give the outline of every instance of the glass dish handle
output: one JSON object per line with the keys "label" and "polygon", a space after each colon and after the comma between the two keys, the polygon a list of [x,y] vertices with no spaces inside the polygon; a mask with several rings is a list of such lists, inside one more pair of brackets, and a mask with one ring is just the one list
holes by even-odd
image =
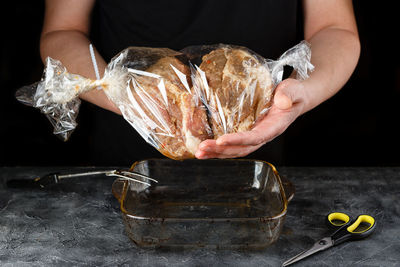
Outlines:
{"label": "glass dish handle", "polygon": [[122,201],[123,192],[124,188],[124,186],[127,181],[122,179],[117,179],[113,182],[112,187],[112,192],[115,198],[120,202]]}
{"label": "glass dish handle", "polygon": [[280,175],[281,180],[286,197],[288,202],[290,202],[292,199],[295,193],[295,188],[293,184],[284,176]]}

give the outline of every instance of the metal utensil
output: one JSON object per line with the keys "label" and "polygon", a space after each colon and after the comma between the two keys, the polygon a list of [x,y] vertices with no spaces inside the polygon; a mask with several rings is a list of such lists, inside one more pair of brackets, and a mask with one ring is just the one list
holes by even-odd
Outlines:
{"label": "metal utensil", "polygon": [[135,182],[150,186],[152,182],[154,183],[158,183],[158,181],[145,175],[136,172],[123,170],[117,170],[113,170],[95,171],[89,171],[77,173],[68,174],[52,173],[39,177],[32,179],[15,179],[7,181],[7,186],[13,188],[29,187],[30,188],[35,187],[44,188],[47,186],[60,183],[62,180],[71,178],[88,176],[99,175],[113,176]]}
{"label": "metal utensil", "polygon": [[[339,244],[346,241],[363,239],[370,235],[375,229],[376,223],[375,219],[369,215],[360,215],[353,221],[351,221],[349,216],[344,213],[335,212],[329,214],[326,220],[329,226],[338,230],[334,232],[331,236],[325,237],[317,242],[309,249],[284,262],[282,266],[287,266],[303,259],[318,252]],[[362,225],[366,225],[366,227],[362,227]]]}

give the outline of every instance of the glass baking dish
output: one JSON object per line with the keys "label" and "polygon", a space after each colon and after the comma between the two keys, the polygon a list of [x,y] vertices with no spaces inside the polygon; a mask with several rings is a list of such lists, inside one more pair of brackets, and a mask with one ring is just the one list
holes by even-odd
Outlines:
{"label": "glass baking dish", "polygon": [[149,186],[126,180],[118,179],[113,183],[112,192],[119,202],[127,234],[139,247],[204,247],[230,249],[261,249],[276,241],[280,234],[287,209],[288,201],[293,197],[294,189],[290,182],[282,180],[274,166],[267,162],[255,160],[192,160],[178,161],[167,159],[152,159],[135,162],[129,170],[137,172],[158,180],[158,184]]}

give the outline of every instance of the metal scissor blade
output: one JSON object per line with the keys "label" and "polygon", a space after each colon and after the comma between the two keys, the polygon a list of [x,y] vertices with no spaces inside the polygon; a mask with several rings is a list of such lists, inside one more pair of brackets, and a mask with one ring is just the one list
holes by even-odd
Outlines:
{"label": "metal scissor blade", "polygon": [[326,237],[318,241],[309,249],[284,262],[282,265],[283,266],[287,266],[303,259],[313,254],[326,249],[334,245],[333,244],[331,237]]}
{"label": "metal scissor blade", "polygon": [[109,173],[113,173],[117,170],[114,169],[113,170],[109,170],[93,171],[88,171],[76,173],[68,174],[58,174],[58,179],[63,179],[79,177],[85,176],[89,176],[105,174],[106,175]]}
{"label": "metal scissor blade", "polygon": [[78,177],[89,176],[95,175],[113,173],[117,170],[104,170],[102,171],[86,171],[77,173],[67,174],[54,173],[50,173],[46,175],[28,179],[12,179],[7,182],[7,187],[12,188],[44,188],[61,182],[61,180]]}
{"label": "metal scissor blade", "polygon": [[[107,174],[107,176],[113,176],[128,180],[136,182],[149,186],[151,186],[151,184],[147,182],[142,181],[138,179],[136,179],[132,177],[128,177],[128,176],[117,173],[110,173],[112,174]],[[140,176],[136,176],[140,178],[142,177]],[[133,176],[135,175],[130,175]]]}
{"label": "metal scissor blade", "polygon": [[7,187],[12,188],[45,188],[45,187],[60,183],[61,181],[66,179],[79,177],[99,175],[114,176],[146,185],[151,187],[151,183],[158,183],[158,181],[152,178],[142,174],[132,171],[123,171],[114,169],[112,170],[90,171],[86,171],[82,172],[69,174],[51,173],[44,176],[33,178],[35,179],[14,179],[7,181]]}
{"label": "metal scissor blade", "polygon": [[108,176],[114,176],[128,180],[136,182],[149,186],[151,186],[151,183],[149,182],[158,183],[158,181],[145,175],[136,172],[130,171],[118,171],[118,170],[111,173],[105,174]]}

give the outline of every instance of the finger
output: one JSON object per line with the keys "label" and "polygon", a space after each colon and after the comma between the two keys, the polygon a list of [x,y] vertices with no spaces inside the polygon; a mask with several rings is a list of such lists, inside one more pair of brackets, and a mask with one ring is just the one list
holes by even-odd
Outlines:
{"label": "finger", "polygon": [[287,79],[278,84],[278,85],[275,91],[274,100],[274,105],[278,108],[284,110],[288,109],[292,107],[294,103],[296,103],[302,100],[303,98],[303,94],[304,92],[302,83],[300,81],[293,79]]}
{"label": "finger", "polygon": [[260,143],[264,142],[264,139],[262,133],[254,129],[253,130],[244,132],[233,133],[231,134],[226,134],[220,137],[216,140],[216,144],[220,146],[232,146],[249,145],[251,146],[260,144]]}
{"label": "finger", "polygon": [[274,99],[274,105],[280,109],[284,109],[282,110],[288,109],[292,107],[293,103],[291,99],[288,95],[281,91],[277,91],[275,94]]}
{"label": "finger", "polygon": [[220,157],[221,159],[221,155],[217,154],[219,153],[214,153],[201,150],[199,150],[195,153],[195,157],[198,159],[205,159],[218,158]]}
{"label": "finger", "polygon": [[250,145],[254,146],[268,142],[272,141],[272,140],[283,132],[295,118],[292,109],[285,111],[279,110],[279,112],[276,112],[276,108],[273,107],[270,111],[270,113],[264,118],[250,131],[236,133],[223,135],[216,140],[216,145]]}
{"label": "finger", "polygon": [[196,157],[199,158],[203,159],[208,158],[230,158],[243,157],[253,152],[262,146],[262,144],[261,144],[257,146],[216,146],[218,145],[207,147],[206,149],[208,150],[203,150],[199,149],[196,153]]}
{"label": "finger", "polygon": [[[196,152],[196,158],[201,159],[207,159],[218,158],[222,159],[227,158],[235,158],[232,156],[233,157],[225,156],[215,153],[200,152]],[[202,154],[203,153],[205,154]]]}
{"label": "finger", "polygon": [[198,149],[200,149],[204,151],[207,151],[207,148],[211,147],[216,145],[216,140],[210,139],[208,139],[204,141],[199,144]]}
{"label": "finger", "polygon": [[230,154],[222,153],[215,153],[213,156],[217,158],[233,158],[244,157],[248,155],[256,150],[263,145],[259,145],[257,146],[249,146],[244,149],[242,148],[240,148],[235,151],[233,147],[229,153]]}
{"label": "finger", "polygon": [[209,153],[213,153],[222,154],[230,156],[240,155],[239,156],[250,153],[251,152],[258,148],[260,146],[247,146],[243,145],[237,146],[219,146],[215,144],[214,145],[204,146],[201,147],[200,150]]}

